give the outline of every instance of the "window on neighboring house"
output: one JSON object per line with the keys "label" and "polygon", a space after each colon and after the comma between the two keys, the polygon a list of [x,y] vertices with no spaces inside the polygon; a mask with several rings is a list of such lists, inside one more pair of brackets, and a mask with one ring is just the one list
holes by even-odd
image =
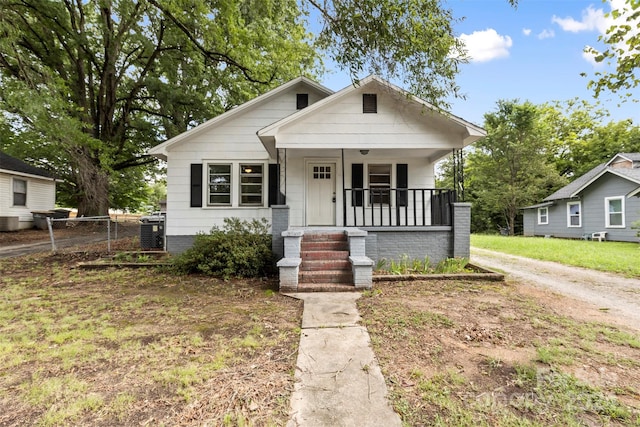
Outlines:
{"label": "window on neighboring house", "polygon": [[263,164],[240,164],[240,205],[263,205]]}
{"label": "window on neighboring house", "polygon": [[368,169],[369,187],[370,195],[369,200],[371,204],[390,204],[391,174],[391,165],[387,164],[369,164]]}
{"label": "window on neighboring house", "polygon": [[624,199],[623,195],[618,197],[613,197],[605,198],[605,209],[606,227],[617,227],[621,228],[625,227],[624,208]]}
{"label": "window on neighboring house", "polygon": [[231,178],[232,164],[208,164],[208,194],[209,196],[208,205],[231,205]]}
{"label": "window on neighboring house", "polygon": [[309,98],[307,93],[298,93],[300,94],[296,94],[296,107],[298,110],[306,108],[309,104]]}
{"label": "window on neighboring house", "polygon": [[581,227],[581,202],[568,202],[567,205],[567,227]]}
{"label": "window on neighboring house", "polygon": [[13,206],[26,206],[27,187],[27,183],[25,180],[13,178]]}
{"label": "window on neighboring house", "polygon": [[363,113],[377,113],[377,94],[363,94]]}
{"label": "window on neighboring house", "polygon": [[540,225],[544,225],[548,224],[548,207],[542,207],[538,209],[538,224]]}

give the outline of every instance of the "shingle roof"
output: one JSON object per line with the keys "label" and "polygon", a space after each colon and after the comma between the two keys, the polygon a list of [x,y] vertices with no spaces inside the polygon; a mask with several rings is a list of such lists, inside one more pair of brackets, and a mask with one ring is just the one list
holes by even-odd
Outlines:
{"label": "shingle roof", "polygon": [[[590,184],[591,181],[598,178],[602,174],[609,172],[640,184],[640,168],[612,168],[607,166],[610,162],[602,163],[564,187],[542,200],[549,201],[563,199],[568,199],[572,197],[584,187]],[[640,161],[640,153],[619,153],[614,157],[622,156],[632,161]]]}
{"label": "shingle roof", "polygon": [[6,170],[49,178],[53,178],[51,174],[44,170],[28,164],[18,159],[8,155],[0,151],[0,169]]}
{"label": "shingle roof", "polygon": [[561,188],[554,193],[542,200],[549,201],[561,199],[566,199],[570,198],[573,193],[603,171],[606,167],[606,163],[602,163],[583,175],[579,177],[564,187]]}

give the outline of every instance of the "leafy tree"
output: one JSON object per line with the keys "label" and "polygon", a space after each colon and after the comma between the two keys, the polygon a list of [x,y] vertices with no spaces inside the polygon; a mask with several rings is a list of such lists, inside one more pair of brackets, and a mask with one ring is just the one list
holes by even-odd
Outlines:
{"label": "leafy tree", "polygon": [[103,0],[77,1],[26,0],[22,1],[0,0],[0,103],[19,134],[18,142],[7,149],[54,171],[63,180],[61,201],[77,206],[81,215],[105,214],[110,205],[129,208],[139,206],[144,177],[155,160],[142,156],[146,149],[293,77],[316,70],[318,57],[311,45],[309,36],[299,19],[299,10],[295,0],[268,1],[246,0],[224,2],[168,0],[164,1]]}
{"label": "leafy tree", "polygon": [[595,79],[589,82],[589,87],[594,90],[596,97],[604,90],[618,93],[628,97],[632,95],[628,92],[640,85],[640,77],[637,72],[640,65],[640,34],[637,30],[640,24],[640,0],[626,0],[624,6],[614,10],[609,14],[614,20],[614,24],[598,39],[608,46],[603,52],[591,47],[586,47],[586,52],[593,54],[596,61],[614,66],[615,72],[595,72]]}
{"label": "leafy tree", "polygon": [[486,137],[475,143],[475,148],[468,156],[466,175],[469,201],[473,203],[473,217],[478,213],[474,231],[495,230],[496,225],[507,224],[512,235],[515,231],[516,219],[520,208],[537,202],[559,186],[565,183],[552,164],[547,162],[550,147],[548,143],[548,134],[541,120],[541,108],[528,102],[520,103],[516,100],[507,101],[503,100],[497,102],[497,111],[485,114]]}
{"label": "leafy tree", "polygon": [[622,152],[640,152],[640,128],[634,126],[630,120],[615,121],[607,121],[609,114],[598,106],[583,100],[572,99],[563,103],[558,102],[542,106],[542,116],[541,120],[547,128],[551,150],[548,160],[556,165],[557,170],[568,179],[572,180],[582,175],[598,165],[609,160],[616,154]]}

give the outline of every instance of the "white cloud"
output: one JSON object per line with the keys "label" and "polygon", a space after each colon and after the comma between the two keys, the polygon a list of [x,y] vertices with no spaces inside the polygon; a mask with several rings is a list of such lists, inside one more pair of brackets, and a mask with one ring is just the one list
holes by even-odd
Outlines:
{"label": "white cloud", "polygon": [[462,34],[459,39],[464,43],[471,62],[486,62],[495,59],[509,56],[509,49],[513,43],[511,37],[498,34],[494,29],[488,29],[483,31],[475,31],[471,34]]}
{"label": "white cloud", "polygon": [[[617,10],[621,13],[617,19],[610,15],[606,17],[606,12],[601,9],[595,9],[592,5],[582,11],[581,19],[577,20],[572,17],[560,18],[554,15],[552,18],[552,22],[557,24],[564,31],[576,33],[586,31],[595,31],[604,37],[609,28],[614,25],[627,25],[626,20],[630,12],[627,0],[609,0],[608,2],[611,10]],[[599,66],[603,64],[595,62],[595,55],[588,51],[588,47],[585,47],[582,56],[586,61],[595,66]],[[619,49],[623,51],[627,51],[625,39],[612,48]],[[632,29],[626,39],[638,34],[640,30],[637,27]]]}
{"label": "white cloud", "polygon": [[529,36],[531,34],[532,30],[528,28],[524,28],[523,27],[522,32],[525,36]]}
{"label": "white cloud", "polygon": [[597,31],[602,34],[604,33],[609,26],[608,20],[605,16],[605,12],[601,9],[594,9],[593,6],[588,6],[582,13],[581,19],[577,20],[572,17],[561,18],[555,15],[551,18],[552,22],[558,24],[562,30],[575,33],[586,31]]}
{"label": "white cloud", "polygon": [[537,38],[541,40],[544,39],[551,38],[555,37],[555,31],[546,29],[537,35]]}

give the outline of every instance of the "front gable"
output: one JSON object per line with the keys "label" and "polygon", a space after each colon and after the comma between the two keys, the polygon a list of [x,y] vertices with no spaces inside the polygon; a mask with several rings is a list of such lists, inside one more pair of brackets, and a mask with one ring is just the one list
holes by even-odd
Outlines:
{"label": "front gable", "polygon": [[468,122],[437,110],[432,106],[400,89],[375,77],[370,77],[363,80],[359,86],[350,86],[301,111],[285,118],[259,131],[258,135],[267,149],[273,156],[277,148],[311,149],[318,148],[328,149],[385,150],[397,150],[402,149],[423,150],[423,155],[434,160],[450,153],[452,149],[460,149],[485,135],[484,130]]}
{"label": "front gable", "polygon": [[148,154],[167,160],[170,152],[214,152],[227,158],[236,156],[245,157],[250,153],[260,152],[264,153],[258,158],[267,157],[256,135],[258,130],[297,111],[301,97],[297,95],[306,95],[308,104],[312,104],[330,95],[332,91],[304,77],[299,77],[250,101],[232,109],[149,150]]}

